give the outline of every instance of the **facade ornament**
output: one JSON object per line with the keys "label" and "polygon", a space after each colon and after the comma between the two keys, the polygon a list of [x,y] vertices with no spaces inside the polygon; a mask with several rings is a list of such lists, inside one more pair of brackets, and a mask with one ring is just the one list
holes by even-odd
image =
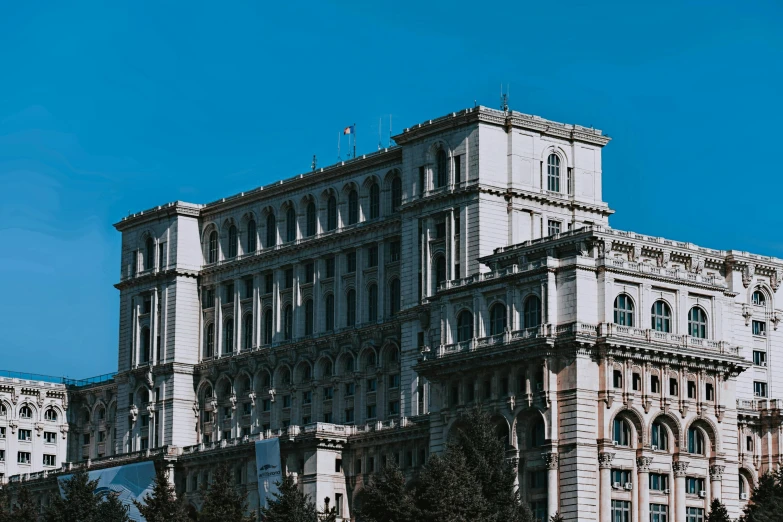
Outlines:
{"label": "facade ornament", "polygon": [[547,452],[541,454],[545,462],[545,465],[548,470],[554,470],[558,468],[559,461],[559,457],[558,453],[554,452]]}
{"label": "facade ornament", "polygon": [[615,455],[615,453],[602,452],[598,454],[599,468],[604,469],[610,469],[611,467],[612,461]]}
{"label": "facade ornament", "polygon": [[745,302],[742,306],[742,315],[745,319],[745,326],[749,326],[751,318],[753,314],[751,307],[747,304]]}
{"label": "facade ornament", "polygon": [[780,312],[776,311],[772,314],[772,315],[770,319],[773,325],[773,330],[777,330],[779,324],[782,318]]}
{"label": "facade ornament", "polygon": [[154,386],[154,380],[151,365],[145,375],[145,379],[147,384],[150,389]]}
{"label": "facade ornament", "polygon": [[755,274],[755,265],[748,263],[744,268],[742,274],[742,279],[744,287],[748,288]]}
{"label": "facade ornament", "polygon": [[514,395],[508,397],[507,402],[510,411],[513,412],[515,408],[515,403],[516,399]]}
{"label": "facade ornament", "polygon": [[229,396],[229,400],[231,404],[231,408],[232,410],[236,410],[237,397],[235,393],[232,393],[230,397]]}
{"label": "facade ornament", "polygon": [[16,433],[16,429],[18,428],[18,424],[15,420],[11,420],[13,421],[9,422],[9,426],[11,429],[11,433],[14,434]]}
{"label": "facade ornament", "polygon": [[641,472],[649,472],[650,468],[653,458],[651,457],[641,456],[636,459],[638,471]]}
{"label": "facade ornament", "polygon": [[251,406],[255,406],[255,401],[257,396],[255,392],[251,391],[248,395],[248,399],[249,398],[251,402]]}
{"label": "facade ornament", "polygon": [[270,396],[272,404],[273,403],[275,402],[276,391],[274,388],[270,388],[268,392]]}
{"label": "facade ornament", "polygon": [[783,270],[775,269],[773,273],[770,277],[770,285],[774,292],[777,291],[783,278]]}
{"label": "facade ornament", "polygon": [[11,387],[11,401],[14,406],[18,403],[19,398],[15,387]]}
{"label": "facade ornament", "polygon": [[672,252],[667,251],[663,251],[660,257],[659,258],[660,262],[660,266],[664,268],[668,268],[670,263],[671,253]]}
{"label": "facade ornament", "polygon": [[192,410],[194,414],[194,417],[198,418],[199,416],[199,406],[198,401],[194,401],[192,406]]}
{"label": "facade ornament", "polygon": [[39,393],[36,400],[39,409],[43,407],[44,401],[44,396]]}
{"label": "facade ornament", "polygon": [[37,432],[37,436],[39,437],[41,436],[44,429],[44,427],[43,423],[39,422],[36,422],[34,426],[34,428]]}
{"label": "facade ornament", "polygon": [[685,477],[687,473],[687,469],[690,462],[678,461],[672,463],[672,468],[676,477]]}
{"label": "facade ornament", "polygon": [[631,253],[632,257],[631,261],[638,262],[641,257],[642,251],[642,249],[641,245],[635,244],[633,247]]}
{"label": "facade ornament", "polygon": [[67,439],[67,435],[69,431],[69,426],[66,424],[64,424],[60,426],[60,430],[63,439]]}
{"label": "facade ornament", "polygon": [[713,465],[709,467],[710,481],[718,481],[722,480],[722,476],[725,470],[725,466],[721,465]]}
{"label": "facade ornament", "polygon": [[132,420],[132,423],[135,423],[137,419],[139,411],[138,412],[138,407],[134,404],[132,404],[129,409],[129,414]]}

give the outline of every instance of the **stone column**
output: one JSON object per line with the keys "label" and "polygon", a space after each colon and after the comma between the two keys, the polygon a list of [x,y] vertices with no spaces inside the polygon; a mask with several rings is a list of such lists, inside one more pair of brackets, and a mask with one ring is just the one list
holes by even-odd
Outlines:
{"label": "stone column", "polygon": [[600,522],[612,522],[611,511],[611,466],[615,453],[598,453],[600,480]]}
{"label": "stone column", "polygon": [[710,478],[711,486],[711,500],[721,499],[722,495],[722,475],[725,470],[725,466],[721,465],[712,465],[709,469]]}
{"label": "stone column", "polygon": [[649,472],[652,461],[652,457],[642,457],[644,456],[636,458],[637,466],[637,471],[638,511],[640,522],[645,522],[649,521]]}
{"label": "stone column", "polygon": [[689,463],[687,462],[677,461],[672,464],[675,477],[675,508],[676,506],[675,520],[680,521],[684,521],[686,517],[686,494],[685,490],[686,486],[686,474]]}
{"label": "stone column", "polygon": [[547,517],[550,518],[554,516],[559,508],[558,473],[559,455],[555,452],[542,453],[547,469],[547,495],[548,504]]}

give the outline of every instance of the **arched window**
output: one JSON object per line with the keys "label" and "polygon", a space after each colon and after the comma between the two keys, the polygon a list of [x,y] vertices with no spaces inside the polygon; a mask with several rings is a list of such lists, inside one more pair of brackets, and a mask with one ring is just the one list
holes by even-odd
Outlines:
{"label": "arched window", "polygon": [[695,454],[704,455],[706,450],[705,444],[704,433],[699,429],[694,427],[690,427],[688,431],[688,452]]}
{"label": "arched window", "polygon": [[467,310],[463,310],[458,316],[457,321],[457,342],[463,342],[471,340],[473,337],[473,316],[471,312]]}
{"label": "arched window", "polygon": [[391,206],[392,212],[397,212],[402,204],[402,181],[399,176],[395,176],[392,181],[391,188]]}
{"label": "arched window", "polygon": [[273,339],[273,317],[271,309],[267,309],[264,314],[264,344],[271,344]]}
{"label": "arched window", "polygon": [[378,289],[377,285],[373,284],[368,288],[368,317],[369,321],[373,322],[377,321],[378,317]]}
{"label": "arched window", "polygon": [[399,312],[401,304],[401,292],[400,283],[399,279],[395,278],[390,283],[389,293],[390,299],[390,314],[394,315]]}
{"label": "arched window", "polygon": [[253,340],[253,330],[252,315],[245,315],[243,319],[243,349],[247,350],[252,348]]}
{"label": "arched window", "polygon": [[327,227],[326,227],[328,231],[335,230],[337,227],[337,204],[335,196],[330,196],[327,203]]}
{"label": "arched window", "polygon": [[356,322],[356,291],[352,289],[347,292],[346,297],[346,322],[347,326],[354,326]]}
{"label": "arched window", "polygon": [[560,192],[560,158],[554,154],[549,154],[547,162],[547,169],[548,191]]}
{"label": "arched window", "polygon": [[530,450],[531,449],[543,446],[546,440],[545,431],[545,427],[543,419],[537,419],[534,423],[530,430],[530,437],[528,446]]}
{"label": "arched window", "polygon": [[144,258],[145,265],[145,269],[149,270],[153,268],[154,264],[154,241],[151,237],[147,237],[145,245],[145,260]]}
{"label": "arched window", "polygon": [[25,405],[20,408],[19,418],[23,419],[31,419],[32,417],[32,412],[31,408]]}
{"label": "arched window", "polygon": [[665,426],[656,420],[652,425],[651,438],[651,444],[657,447],[658,450],[668,450],[668,432]]}
{"label": "arched window", "polygon": [[669,305],[664,300],[658,300],[652,305],[651,318],[651,329],[661,332],[670,333],[671,331],[671,313]]}
{"label": "arched window", "polygon": [[354,371],[355,368],[354,359],[351,355],[348,355],[344,357],[343,362],[343,369],[345,373],[349,373]]}
{"label": "arched window", "polygon": [[506,327],[506,306],[500,303],[495,303],[490,309],[490,323],[489,325],[490,335],[497,335],[503,333]]}
{"label": "arched window", "polygon": [[215,263],[217,260],[218,236],[216,231],[212,231],[209,236],[208,245],[208,263]]}
{"label": "arched window", "polygon": [[335,308],[334,295],[330,294],[326,296],[325,305],[325,326],[327,331],[334,331],[334,326]]}
{"label": "arched window", "polygon": [[266,248],[273,247],[276,245],[277,238],[276,221],[275,215],[270,213],[267,217],[266,224]]}
{"label": "arched window", "polygon": [[0,417],[4,417],[7,416],[7,409],[5,405],[1,403],[0,404]]}
{"label": "arched window", "polygon": [[625,420],[621,419],[615,419],[613,426],[613,440],[620,446],[631,446],[631,430],[629,424]]}
{"label": "arched window", "polygon": [[305,335],[312,335],[314,328],[314,304],[312,299],[308,299],[305,303]]}
{"label": "arched window", "polygon": [[313,237],[316,233],[316,204],[312,201],[308,203],[306,210],[306,237]]}
{"label": "arched window", "polygon": [[448,157],[446,151],[442,148],[438,150],[436,157],[437,167],[435,183],[436,188],[445,186],[448,182]]}
{"label": "arched window", "polygon": [[247,246],[247,253],[252,253],[256,252],[257,248],[257,236],[256,223],[252,219],[248,221],[247,228],[247,238],[246,242]]}
{"label": "arched window", "polygon": [[435,275],[436,285],[440,286],[439,285],[446,281],[446,261],[445,256],[438,256],[435,261]]}
{"label": "arched window", "polygon": [[210,323],[206,328],[205,339],[205,357],[213,357],[214,353],[214,343],[215,337],[214,324]]}
{"label": "arched window", "polygon": [[706,312],[700,307],[695,306],[690,309],[688,316],[688,327],[689,335],[698,338],[707,338],[707,319]]}
{"label": "arched window", "polygon": [[359,222],[359,213],[358,194],[355,190],[351,190],[348,197],[348,224],[352,225]]}
{"label": "arched window", "polygon": [[739,491],[741,499],[743,495],[746,495],[747,490],[745,481],[742,476],[739,476]]}
{"label": "arched window", "polygon": [[529,297],[525,300],[523,309],[524,321],[524,328],[534,328],[541,325],[541,300],[535,295]]}
{"label": "arched window", "polygon": [[286,214],[286,242],[293,242],[296,238],[296,212],[293,207],[289,207]]}
{"label": "arched window", "polygon": [[285,307],[284,312],[284,340],[291,340],[293,336],[293,309],[290,304]]}
{"label": "arched window", "polygon": [[237,256],[238,248],[238,240],[237,229],[235,225],[231,225],[229,229],[228,238],[228,258],[234,258]]}
{"label": "arched window", "polygon": [[146,363],[150,361],[151,355],[150,351],[151,349],[151,339],[150,330],[148,327],[144,327],[141,332],[141,342],[140,363]]}
{"label": "arched window", "polygon": [[373,183],[370,188],[370,202],[369,215],[370,219],[377,219],[380,215],[380,191],[379,187],[377,183]]}
{"label": "arched window", "polygon": [[766,297],[763,292],[757,290],[753,292],[752,297],[752,304],[758,306],[765,306],[766,304]]}
{"label": "arched window", "polygon": [[44,417],[46,421],[52,422],[56,422],[57,420],[57,414],[55,410],[51,408],[50,408],[45,411]]}
{"label": "arched window", "polygon": [[614,301],[614,323],[623,326],[627,326],[631,327],[634,326],[633,309],[633,303],[629,295],[625,294],[619,294]]}
{"label": "arched window", "polygon": [[225,320],[223,327],[224,328],[223,345],[223,353],[225,354],[232,353],[234,348],[234,325],[233,318],[230,317]]}

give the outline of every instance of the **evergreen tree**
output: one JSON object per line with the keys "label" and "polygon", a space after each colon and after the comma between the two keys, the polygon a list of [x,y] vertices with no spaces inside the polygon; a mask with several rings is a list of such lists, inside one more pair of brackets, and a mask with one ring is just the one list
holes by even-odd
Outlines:
{"label": "evergreen tree", "polygon": [[14,506],[10,520],[17,522],[38,522],[39,515],[39,511],[38,507],[34,501],[28,488],[24,486],[21,486],[18,491],[15,505]]}
{"label": "evergreen tree", "polygon": [[315,505],[308,496],[301,492],[290,475],[285,477],[282,481],[276,483],[279,491],[273,494],[273,498],[268,500],[268,506],[261,509],[263,522],[318,522],[318,514]]}
{"label": "evergreen tree", "polygon": [[215,471],[214,479],[210,485],[202,490],[204,501],[198,518],[199,522],[252,522],[256,519],[254,515],[246,516],[247,502],[244,494],[237,491],[228,467],[220,464]]}
{"label": "evergreen tree", "polygon": [[165,469],[160,468],[157,472],[153,486],[153,491],[143,499],[144,503],[134,500],[133,503],[147,522],[189,522],[188,509],[187,503],[182,499],[176,499],[174,488],[169,483]]}
{"label": "evergreen tree", "polygon": [[783,467],[774,473],[768,473],[760,477],[758,485],[754,488],[749,502],[746,506],[740,522],[777,522],[783,520]]}
{"label": "evergreen tree", "polygon": [[362,497],[362,507],[359,511],[359,515],[364,522],[413,522],[417,520],[414,500],[406,485],[405,476],[395,464],[389,464],[380,475],[372,477],[361,493]]}
{"label": "evergreen tree", "polygon": [[705,522],[731,522],[726,508],[720,500],[716,498],[711,502],[709,514]]}
{"label": "evergreen tree", "polygon": [[10,493],[7,486],[5,487],[0,487],[0,522],[11,522],[11,508]]}
{"label": "evergreen tree", "polygon": [[103,495],[96,495],[95,490],[99,481],[90,481],[86,469],[80,469],[69,478],[61,483],[64,496],[54,496],[51,504],[47,510],[44,517],[45,522],[128,522],[127,508],[113,494]]}
{"label": "evergreen tree", "polygon": [[416,506],[421,520],[429,522],[465,522],[486,521],[485,514],[490,511],[488,504],[482,493],[481,486],[472,473],[463,454],[453,448],[449,448],[441,455],[432,456],[421,472],[419,483],[415,492]]}
{"label": "evergreen tree", "polygon": [[564,522],[564,519],[558,510],[554,515],[550,517],[550,522]]}

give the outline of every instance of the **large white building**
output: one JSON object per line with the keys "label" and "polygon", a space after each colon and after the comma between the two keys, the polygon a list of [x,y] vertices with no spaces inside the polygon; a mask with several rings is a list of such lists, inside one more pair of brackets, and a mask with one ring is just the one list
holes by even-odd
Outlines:
{"label": "large white building", "polygon": [[[758,475],[779,465],[783,442],[777,398],[783,398],[783,385],[769,377],[782,369],[783,339],[775,296],[783,276],[782,260],[736,251],[723,251],[609,228],[610,209],[602,199],[601,149],[610,141],[599,130],[549,121],[535,116],[474,107],[414,126],[394,138],[398,146],[202,205],[174,202],[134,214],[115,224],[122,235],[118,372],[112,381],[69,388],[68,461],[98,467],[151,458],[173,468],[178,490],[199,506],[198,489],[218,461],[231,462],[257,509],[252,440],[280,436],[287,469],[320,505],[328,495],[348,520],[364,480],[392,458],[411,476],[432,452],[440,451],[463,410],[478,402],[491,412],[517,466],[520,491],[542,521],[559,510],[567,521],[699,522],[716,496],[737,517]],[[11,478],[26,481],[44,499],[54,487],[53,478],[36,473]]]}

